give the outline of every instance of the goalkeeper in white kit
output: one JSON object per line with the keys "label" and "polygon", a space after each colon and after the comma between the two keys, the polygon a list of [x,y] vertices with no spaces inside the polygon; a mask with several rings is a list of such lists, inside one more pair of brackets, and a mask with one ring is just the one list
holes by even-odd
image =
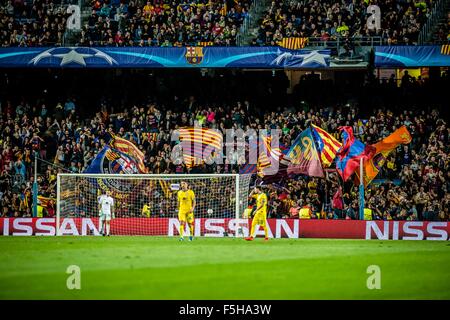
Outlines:
{"label": "goalkeeper in white kit", "polygon": [[107,190],[106,194],[103,194],[98,197],[99,211],[99,227],[100,233],[104,236],[110,236],[110,222],[113,217],[114,219],[114,200],[111,196],[111,192]]}

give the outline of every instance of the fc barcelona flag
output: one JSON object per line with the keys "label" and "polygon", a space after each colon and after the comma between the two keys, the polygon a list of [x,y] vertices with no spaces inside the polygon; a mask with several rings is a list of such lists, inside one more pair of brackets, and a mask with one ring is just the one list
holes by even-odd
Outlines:
{"label": "fc barcelona flag", "polygon": [[257,172],[257,163],[253,163],[249,162],[254,160],[250,159],[252,154],[257,156],[258,150],[258,143],[252,140],[249,140],[249,148],[248,152],[249,154],[248,159],[248,163],[245,163],[247,164],[241,166],[239,172],[241,174],[256,174]]}
{"label": "fc barcelona flag", "polygon": [[372,146],[368,146],[358,140],[354,136],[352,127],[346,126],[340,128],[343,132],[344,143],[343,146],[337,155],[336,168],[339,173],[345,182],[350,176],[359,168],[361,159],[366,162],[372,158],[375,153],[375,148]]}
{"label": "fc barcelona flag", "polygon": [[[107,145],[96,155],[91,164],[83,173],[104,174],[136,174],[140,173],[138,163],[129,155]],[[127,199],[133,199],[136,195],[135,191],[137,186],[141,184],[143,180],[133,179],[121,179],[105,178],[89,178],[85,181],[81,181],[80,183],[87,182],[92,188],[98,192],[110,190],[114,195],[118,197],[123,201]]]}
{"label": "fc barcelona flag", "polygon": [[255,164],[247,164],[243,166],[242,166],[239,171],[239,174],[255,174],[257,171],[257,165]]}
{"label": "fc barcelona flag", "polygon": [[388,156],[394,149],[401,144],[409,144],[412,139],[410,134],[406,127],[404,125],[398,129],[394,131],[391,135],[372,145],[375,149],[375,154],[372,159],[366,162],[364,166],[364,184],[367,186],[377,175],[385,163]]}
{"label": "fc barcelona flag", "polygon": [[115,149],[127,155],[135,160],[139,169],[139,173],[146,173],[147,171],[144,162],[145,157],[143,152],[135,145],[130,141],[123,138],[112,135],[112,138],[110,142],[110,146]]}
{"label": "fc barcelona flag", "polygon": [[138,164],[134,159],[127,154],[115,149],[113,149],[109,146],[105,146],[97,155],[93,160],[91,164],[83,173],[91,173],[114,174],[135,174],[139,173],[139,169]]}
{"label": "fc barcelona flag", "polygon": [[287,154],[290,160],[290,163],[287,170],[288,174],[294,173],[295,174],[304,174],[309,176],[322,177],[324,176],[324,174],[318,152],[315,145],[313,136],[310,127],[297,136]]}

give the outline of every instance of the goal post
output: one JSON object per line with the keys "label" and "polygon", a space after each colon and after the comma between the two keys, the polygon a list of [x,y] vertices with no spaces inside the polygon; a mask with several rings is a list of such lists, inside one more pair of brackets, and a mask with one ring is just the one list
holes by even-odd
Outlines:
{"label": "goal post", "polygon": [[[177,193],[183,181],[188,183],[190,189],[194,191],[196,202],[194,213],[194,236],[229,236],[240,237],[246,235],[247,219],[243,219],[243,212],[247,208],[251,175],[229,174],[74,174],[60,173],[57,177],[56,235],[76,234],[81,235],[99,235],[99,214],[98,197],[102,194],[109,192],[114,200],[114,217],[111,222],[111,235],[140,235],[179,236],[180,224],[178,217],[178,206]],[[184,235],[190,235],[191,229],[186,225]]]}

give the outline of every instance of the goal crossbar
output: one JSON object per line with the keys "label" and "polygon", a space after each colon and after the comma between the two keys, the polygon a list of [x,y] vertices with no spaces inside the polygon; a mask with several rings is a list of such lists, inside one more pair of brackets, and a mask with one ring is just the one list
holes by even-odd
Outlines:
{"label": "goal crossbar", "polygon": [[[125,218],[131,217],[133,221],[141,219],[146,219],[139,215],[142,208],[141,202],[151,203],[152,205],[164,203],[173,209],[164,211],[163,218],[171,217],[172,221],[177,217],[173,204],[177,201],[174,195],[177,191],[169,191],[170,196],[166,199],[153,190],[165,181],[165,191],[174,184],[187,180],[199,197],[198,209],[194,215],[201,218],[206,216],[210,218],[220,218],[232,213],[237,225],[241,219],[242,215],[247,206],[249,186],[251,175],[229,174],[108,174],[58,173],[57,178],[56,231],[56,235],[61,235],[60,229],[62,220],[66,217],[88,217],[97,220],[97,205],[95,198],[103,191],[98,182],[106,182],[112,186],[119,185],[124,185],[133,190],[132,205],[121,198],[120,207],[130,207],[131,214],[123,214],[119,215],[121,222]],[[143,234],[153,234],[153,230],[139,230]],[[141,220],[146,229],[150,228],[148,221]],[[152,195],[145,194],[146,190],[151,188]],[[224,209],[223,201],[228,201],[228,206]],[[238,236],[238,226],[232,231]],[[88,203],[87,207],[82,205],[83,201]],[[150,200],[140,199],[142,195]],[[196,232],[201,235],[202,229]],[[118,191],[119,197],[122,191]]]}

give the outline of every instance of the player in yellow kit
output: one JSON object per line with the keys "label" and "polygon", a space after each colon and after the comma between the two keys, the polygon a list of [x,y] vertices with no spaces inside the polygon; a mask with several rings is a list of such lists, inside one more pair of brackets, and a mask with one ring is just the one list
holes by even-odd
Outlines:
{"label": "player in yellow kit", "polygon": [[181,184],[181,190],[178,191],[177,196],[178,203],[179,207],[178,218],[180,222],[180,241],[184,240],[183,236],[186,222],[189,226],[190,231],[190,235],[189,240],[192,241],[194,234],[194,211],[196,203],[195,199],[195,195],[193,190],[189,189],[189,186],[187,182],[183,181]]}
{"label": "player in yellow kit", "polygon": [[265,236],[265,241],[269,240],[268,236],[267,219],[267,195],[263,192],[262,192],[261,188],[257,186],[251,193],[250,196],[256,197],[256,208],[255,213],[253,217],[250,236],[244,239],[248,241],[251,241],[255,238],[253,237],[256,225],[262,226],[264,230]]}

